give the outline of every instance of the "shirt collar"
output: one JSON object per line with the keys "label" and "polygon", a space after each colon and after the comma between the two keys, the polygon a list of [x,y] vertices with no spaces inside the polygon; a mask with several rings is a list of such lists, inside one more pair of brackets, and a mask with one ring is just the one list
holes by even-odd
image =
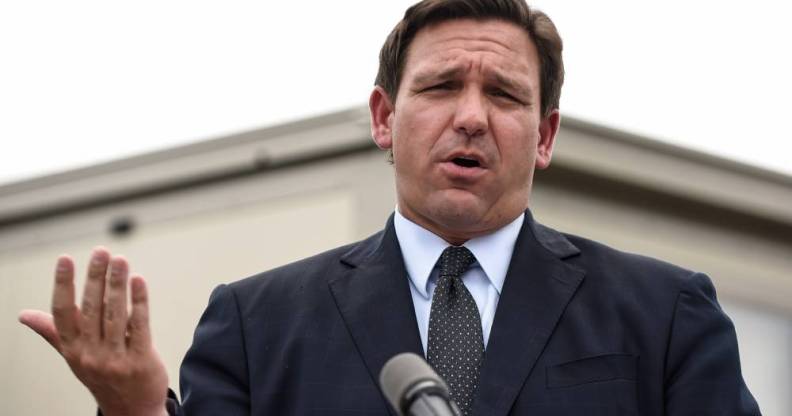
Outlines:
{"label": "shirt collar", "polygon": [[[417,224],[404,217],[397,208],[394,217],[394,224],[397,237],[403,256],[406,270],[413,285],[424,298],[428,299],[428,281],[435,264],[445,248],[449,246],[448,242]],[[488,279],[500,295],[516,241],[523,223],[525,214],[523,213],[510,223],[492,233],[472,239],[463,244],[472,252]]]}

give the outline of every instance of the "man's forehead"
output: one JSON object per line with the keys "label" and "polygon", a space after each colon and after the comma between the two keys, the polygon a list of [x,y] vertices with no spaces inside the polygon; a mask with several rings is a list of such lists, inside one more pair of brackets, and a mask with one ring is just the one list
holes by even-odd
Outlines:
{"label": "man's forehead", "polygon": [[410,51],[416,43],[431,48],[440,48],[463,42],[477,44],[483,48],[521,54],[535,50],[532,37],[526,29],[512,22],[500,19],[481,19],[463,18],[459,19],[450,19],[430,24],[420,29],[415,35],[411,43]]}
{"label": "man's forehead", "polygon": [[472,67],[477,65],[498,79],[521,77],[528,77],[539,72],[539,59],[534,43],[526,31],[513,23],[499,20],[489,20],[455,19],[434,24],[420,30],[409,47],[405,62],[405,73],[420,77],[433,76],[459,76]]}

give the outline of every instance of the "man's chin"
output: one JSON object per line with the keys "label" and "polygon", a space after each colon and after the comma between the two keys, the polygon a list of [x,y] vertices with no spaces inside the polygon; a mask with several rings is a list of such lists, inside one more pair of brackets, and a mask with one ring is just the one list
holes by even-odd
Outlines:
{"label": "man's chin", "polygon": [[456,198],[448,198],[431,204],[428,208],[430,220],[446,228],[459,231],[466,230],[473,231],[481,229],[484,224],[487,211],[479,199],[471,195],[470,197]]}
{"label": "man's chin", "polygon": [[507,204],[503,201],[493,204],[490,200],[479,197],[479,195],[469,192],[455,190],[451,192],[446,192],[442,194],[435,194],[433,198],[425,201],[423,213],[428,223],[432,224],[445,234],[454,235],[468,239],[490,233],[512,221],[524,211],[528,201],[505,201],[513,204]]}

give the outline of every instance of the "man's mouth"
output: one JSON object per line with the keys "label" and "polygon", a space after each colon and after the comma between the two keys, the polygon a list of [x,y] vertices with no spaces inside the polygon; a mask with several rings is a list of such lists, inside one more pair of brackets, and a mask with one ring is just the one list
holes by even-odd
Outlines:
{"label": "man's mouth", "polygon": [[480,163],[476,159],[465,157],[457,157],[453,159],[452,158],[452,162],[457,165],[462,167],[469,168],[480,167]]}

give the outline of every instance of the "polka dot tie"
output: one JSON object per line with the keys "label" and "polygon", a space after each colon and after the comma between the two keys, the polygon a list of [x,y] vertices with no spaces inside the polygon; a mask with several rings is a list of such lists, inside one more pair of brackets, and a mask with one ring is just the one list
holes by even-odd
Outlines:
{"label": "polka dot tie", "polygon": [[474,299],[461,280],[461,276],[476,259],[466,247],[448,246],[439,259],[440,269],[438,282],[433,295],[430,314],[427,358],[429,363],[449,385],[452,398],[465,416],[471,415],[472,402],[478,383],[478,378],[484,355],[484,350],[481,319]]}

